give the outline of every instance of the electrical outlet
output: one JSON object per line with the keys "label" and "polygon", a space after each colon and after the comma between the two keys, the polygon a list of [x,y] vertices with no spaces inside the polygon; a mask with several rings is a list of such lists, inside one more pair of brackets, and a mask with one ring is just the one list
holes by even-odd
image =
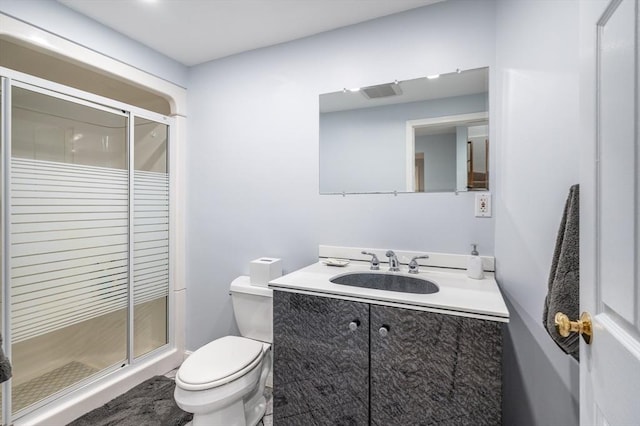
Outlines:
{"label": "electrical outlet", "polygon": [[476,193],[475,196],[475,217],[491,217],[491,193]]}

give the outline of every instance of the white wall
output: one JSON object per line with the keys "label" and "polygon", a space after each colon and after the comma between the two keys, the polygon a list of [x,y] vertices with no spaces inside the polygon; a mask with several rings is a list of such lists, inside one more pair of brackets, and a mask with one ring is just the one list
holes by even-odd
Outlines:
{"label": "white wall", "polygon": [[498,190],[494,194],[496,219],[495,242],[496,269],[501,288],[509,303],[511,319],[505,341],[505,424],[532,425],[573,425],[578,423],[578,364],[555,345],[542,327],[542,311],[555,240],[569,187],[579,181],[578,98],[578,36],[579,4],[576,0],[548,1],[502,0],[497,3],[496,47],[497,55],[497,114],[492,123],[497,123],[498,151],[496,173]]}
{"label": "white wall", "polygon": [[391,248],[459,253],[467,253],[471,242],[479,242],[480,253],[493,254],[493,219],[476,219],[473,214],[473,194],[346,195],[318,195],[318,121],[318,95],[348,87],[358,87],[434,74],[494,65],[494,3],[490,1],[451,1],[423,8],[285,44],[242,54],[192,68],[189,77],[189,129],[187,227],[188,321],[187,348],[194,349],[216,337],[236,331],[228,291],[229,284],[236,276],[248,273],[248,261],[263,256],[282,257],[285,273],[317,261],[317,247],[319,243],[362,247]]}

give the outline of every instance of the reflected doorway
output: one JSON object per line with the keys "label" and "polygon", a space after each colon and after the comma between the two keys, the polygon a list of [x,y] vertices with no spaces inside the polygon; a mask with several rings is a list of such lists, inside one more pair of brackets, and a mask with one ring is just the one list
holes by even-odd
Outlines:
{"label": "reflected doorway", "polygon": [[452,192],[489,189],[488,112],[464,114],[406,121],[406,192]]}
{"label": "reflected doorway", "polygon": [[425,192],[424,171],[424,153],[415,153],[415,192]]}

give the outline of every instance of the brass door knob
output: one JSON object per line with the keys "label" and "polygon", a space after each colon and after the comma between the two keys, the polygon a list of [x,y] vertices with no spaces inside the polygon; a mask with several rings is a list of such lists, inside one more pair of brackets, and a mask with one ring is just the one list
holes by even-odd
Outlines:
{"label": "brass door knob", "polygon": [[557,312],[555,316],[555,325],[558,332],[562,337],[567,337],[571,332],[575,332],[579,333],[587,344],[591,343],[593,339],[592,323],[591,318],[588,312],[583,312],[579,320],[575,321],[570,321],[567,315],[561,312]]}

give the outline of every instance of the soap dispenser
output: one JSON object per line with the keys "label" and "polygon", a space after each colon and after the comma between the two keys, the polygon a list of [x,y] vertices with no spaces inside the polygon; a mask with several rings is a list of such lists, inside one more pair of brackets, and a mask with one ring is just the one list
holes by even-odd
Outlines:
{"label": "soap dispenser", "polygon": [[467,267],[467,274],[469,278],[476,279],[483,279],[484,275],[482,265],[482,261],[477,250],[477,244],[471,244],[473,248],[471,252],[471,255],[468,260]]}

